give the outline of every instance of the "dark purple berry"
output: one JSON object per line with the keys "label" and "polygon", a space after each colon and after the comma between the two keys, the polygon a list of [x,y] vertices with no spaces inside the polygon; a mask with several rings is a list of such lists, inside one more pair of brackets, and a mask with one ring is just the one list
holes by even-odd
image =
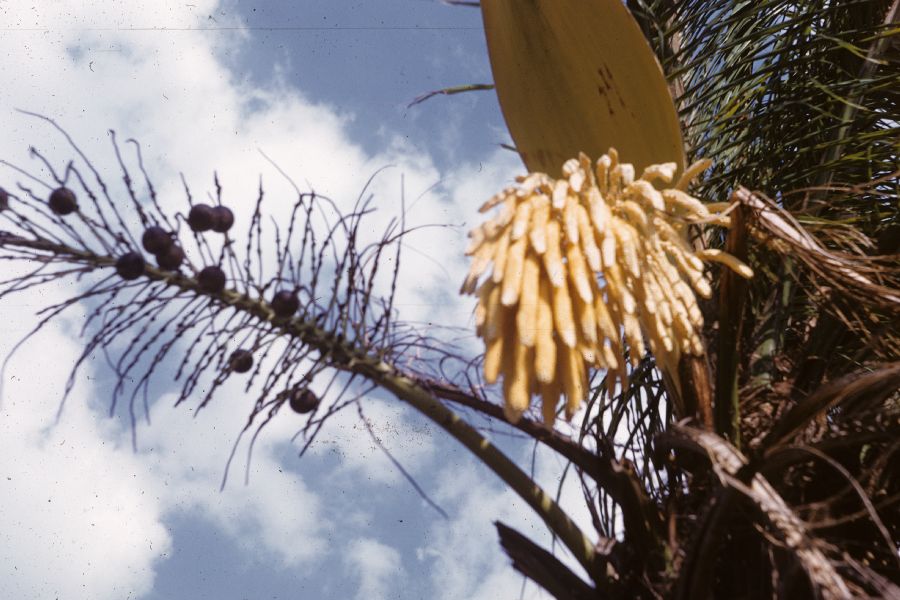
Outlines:
{"label": "dark purple berry", "polygon": [[212,229],[214,221],[214,208],[205,204],[197,204],[190,209],[187,221],[191,229],[195,232],[204,232]]}
{"label": "dark purple berry", "polygon": [[145,267],[145,260],[141,254],[134,252],[130,252],[121,256],[116,262],[115,266],[117,274],[125,280],[134,280],[143,275]]}
{"label": "dark purple berry", "polygon": [[0,211],[8,209],[9,205],[9,194],[0,186]]}
{"label": "dark purple berry", "polygon": [[168,270],[177,270],[185,259],[185,254],[182,248],[176,244],[172,244],[166,251],[156,256],[159,267]]}
{"label": "dark purple berry", "polygon": [[51,210],[58,215],[68,215],[78,210],[77,200],[75,194],[69,189],[65,187],[60,187],[52,192],[48,202]]}
{"label": "dark purple berry", "polygon": [[272,298],[271,305],[276,317],[283,318],[290,317],[299,310],[299,299],[295,293],[287,290],[283,290],[276,293]]}
{"label": "dark purple berry", "polygon": [[233,352],[229,358],[228,363],[231,370],[237,373],[246,373],[253,367],[253,356],[251,352],[243,349],[238,349]]}
{"label": "dark purple berry", "polygon": [[212,230],[219,233],[225,233],[234,225],[234,214],[230,209],[224,206],[217,206],[213,208],[213,217]]}
{"label": "dark purple berry", "polygon": [[223,271],[218,267],[212,265],[201,270],[197,276],[198,285],[202,291],[209,293],[220,293],[224,290],[226,283],[226,277]]}
{"label": "dark purple berry", "polygon": [[298,387],[293,389],[289,392],[289,402],[291,409],[300,414],[305,414],[313,411],[320,405],[320,400],[312,391],[307,388],[302,388]]}
{"label": "dark purple berry", "polygon": [[158,226],[151,226],[146,229],[142,236],[142,245],[145,250],[151,254],[158,255],[167,251],[174,243],[170,234],[162,228]]}

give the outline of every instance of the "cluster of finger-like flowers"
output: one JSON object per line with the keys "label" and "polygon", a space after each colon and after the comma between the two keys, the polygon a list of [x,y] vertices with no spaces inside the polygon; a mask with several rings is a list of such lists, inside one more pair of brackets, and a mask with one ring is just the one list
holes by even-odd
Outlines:
{"label": "cluster of finger-like flowers", "polygon": [[475,316],[478,335],[485,341],[484,376],[492,384],[502,375],[506,417],[514,422],[529,408],[532,395],[541,396],[544,422],[552,427],[561,396],[565,398],[565,415],[570,419],[588,392],[588,372],[591,367],[607,369],[609,390],[627,383],[626,360],[636,364],[649,348],[660,368],[671,373],[683,353],[702,353],[701,332],[703,321],[695,293],[708,298],[712,292],[703,261],[718,261],[749,278],[753,271],[735,258],[718,250],[696,250],[686,240],[686,227],[697,222],[728,226],[727,204],[705,204],[685,192],[690,182],[711,164],[702,160],[688,168],[672,188],[657,189],[672,182],[677,167],[674,162],[649,166],[637,180],[632,164],[618,162],[617,152],[613,148],[593,164],[584,154],[563,164],[564,179],[554,179],[542,172],[516,178],[518,185],[503,190],[485,203],[479,212],[497,209],[495,216],[470,232],[471,243],[466,253],[474,258],[461,292],[479,296]]}

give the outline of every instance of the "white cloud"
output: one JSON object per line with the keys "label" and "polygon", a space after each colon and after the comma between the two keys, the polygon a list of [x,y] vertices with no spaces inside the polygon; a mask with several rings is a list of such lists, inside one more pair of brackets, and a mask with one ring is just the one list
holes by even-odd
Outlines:
{"label": "white cloud", "polygon": [[[438,502],[455,507],[450,522],[436,521],[428,538],[429,544],[419,549],[420,560],[432,560],[430,575],[434,597],[449,600],[460,598],[487,600],[518,597],[523,578],[513,570],[509,560],[500,547],[494,523],[497,519],[518,528],[531,510],[514,493],[498,484],[493,473],[466,463],[441,472],[441,485],[437,494]],[[531,585],[530,590],[524,597],[528,600],[541,597]],[[534,534],[534,524],[530,523],[524,534]]]}
{"label": "white cloud", "polygon": [[[154,563],[170,548],[164,518],[170,511],[191,511],[214,523],[245,545],[270,553],[287,565],[310,564],[322,549],[323,522],[318,499],[296,476],[281,472],[275,446],[292,434],[276,424],[256,447],[252,486],[242,486],[242,461],[238,460],[234,482],[220,495],[218,485],[230,446],[249,408],[234,386],[225,388],[196,421],[186,411],[168,409],[172,398],[162,398],[151,428],[140,429],[142,453],[134,455],[111,421],[96,421],[86,399],[108,391],[81,384],[69,401],[61,425],[47,429],[61,394],[62,379],[77,355],[77,345],[61,322],[28,344],[12,364],[5,392],[3,473],[4,501],[1,513],[5,552],[0,553],[0,590],[4,596],[41,597],[63,589],[86,598],[117,598],[144,593],[152,587]],[[368,156],[344,133],[345,118],[329,107],[312,105],[291,89],[259,90],[235,81],[215,56],[216,42],[240,43],[240,36],[215,37],[203,32],[151,30],[159,26],[189,28],[216,11],[216,2],[196,1],[192,10],[183,3],[82,3],[76,8],[43,3],[38,10],[17,3],[0,5],[3,21],[19,27],[39,27],[41,31],[16,31],[0,39],[0,55],[18,58],[4,61],[4,84],[0,90],[0,153],[5,158],[24,157],[27,146],[34,143],[59,164],[74,153],[43,123],[12,112],[14,106],[56,117],[94,160],[116,193],[123,192],[104,130],[109,127],[140,138],[165,205],[182,210],[186,204],[177,173],[183,170],[199,196],[211,187],[213,169],[218,169],[225,185],[225,198],[242,218],[256,196],[257,174],[263,171],[274,212],[286,213],[294,199],[287,185],[256,151],[261,147],[287,170],[337,199],[354,198],[374,168],[395,161],[412,190],[424,189],[438,178],[433,166],[399,145],[382,156]],[[4,306],[4,315],[44,305],[50,297],[45,293],[19,297]],[[397,196],[397,185],[379,192]],[[120,27],[151,28],[144,31],[124,31]],[[11,348],[4,340],[0,354]]]}
{"label": "white cloud", "polygon": [[[24,150],[33,143],[61,165],[73,152],[45,123],[14,113],[15,106],[55,117],[91,156],[118,195],[123,192],[105,129],[141,139],[147,164],[165,206],[182,212],[186,204],[178,173],[183,171],[197,198],[211,190],[213,169],[224,183],[224,201],[236,209],[240,229],[256,197],[259,173],[263,173],[268,207],[280,219],[285,218],[294,199],[290,186],[259,153],[260,148],[298,181],[348,207],[375,169],[394,164],[372,184],[380,208],[363,234],[375,239],[389,220],[399,215],[402,173],[410,224],[463,223],[486,196],[501,185],[518,164],[515,155],[502,150],[481,165],[463,164],[455,173],[441,174],[424,153],[398,138],[376,155],[369,155],[345,133],[349,118],[337,107],[315,104],[284,84],[261,90],[234,78],[216,55],[225,46],[239,49],[247,41],[242,34],[189,31],[212,15],[227,25],[214,0],[191,2],[68,3],[0,3],[0,21],[35,31],[6,31],[0,40],[0,60],[4,60],[4,83],[0,88],[0,157],[37,169]],[[307,572],[322,558],[329,526],[321,498],[294,473],[280,470],[280,447],[297,426],[287,418],[276,420],[256,447],[250,487],[242,486],[243,461],[238,458],[232,482],[221,495],[217,487],[231,444],[247,413],[249,402],[237,386],[226,386],[197,419],[164,396],[154,414],[153,426],[140,429],[141,451],[135,455],[114,422],[99,420],[89,406],[104,406],[107,389],[82,380],[68,403],[61,423],[51,428],[65,376],[80,347],[67,322],[59,322],[23,348],[8,370],[1,422],[5,450],[0,456],[0,596],[44,598],[65,589],[67,598],[135,598],[152,588],[155,566],[172,550],[166,516],[179,511],[201,516],[251,551],[268,553],[285,566]],[[425,554],[441,549],[440,570],[434,574],[435,589],[445,598],[504,598],[521,584],[498,547],[491,519],[511,519],[529,509],[508,492],[480,481],[472,468],[444,464],[441,506],[460,504],[453,527],[441,526]],[[396,303],[406,320],[467,326],[473,302],[455,296],[465,265],[447,256],[463,247],[465,228],[426,228],[408,236]],[[430,431],[411,431],[407,413],[389,402],[369,401],[366,411],[386,445],[412,473],[425,472],[436,456]],[[375,483],[396,483],[400,476],[373,446],[365,430],[343,428],[343,415],[322,439],[342,450],[341,476],[349,479],[362,472]],[[367,537],[350,544],[346,566],[359,576],[365,597],[383,597],[403,571],[398,551]],[[68,290],[60,289],[3,300],[3,315],[17,314],[15,327],[0,325],[0,357],[30,322],[23,316]],[[87,379],[105,371],[102,364],[85,369]],[[8,186],[10,171],[0,171],[0,184]]]}
{"label": "white cloud", "polygon": [[367,538],[361,538],[350,543],[345,557],[345,561],[351,574],[357,577],[359,581],[355,597],[361,600],[380,600],[392,597],[401,597],[402,583],[406,575],[402,567],[400,554],[393,548],[373,539]]}
{"label": "white cloud", "polygon": [[[350,483],[361,475],[365,475],[371,482],[379,484],[392,484],[401,481],[402,475],[394,466],[360,419],[355,408],[350,408],[333,417],[309,450],[312,455],[321,456],[327,454],[336,455],[340,460],[342,468],[335,484],[346,482]],[[435,428],[420,419],[415,419],[407,407],[394,401],[386,401],[368,397],[363,403],[365,416],[373,433],[379,441],[408,472],[415,474],[430,466],[434,458],[434,438]]]}
{"label": "white cloud", "polygon": [[139,431],[141,468],[155,478],[160,499],[166,510],[184,512],[203,518],[231,536],[234,542],[252,552],[266,552],[284,566],[308,568],[319,558],[324,549],[323,534],[328,525],[321,513],[320,500],[297,475],[279,468],[278,444],[290,436],[291,418],[276,420],[254,448],[249,485],[244,485],[245,445],[230,471],[228,484],[223,492],[218,492],[226,461],[237,433],[245,420],[250,401],[237,384],[224,386],[221,394],[195,417],[193,407],[186,405],[171,409],[175,394],[162,397],[151,427],[141,427]]}
{"label": "white cloud", "polygon": [[[551,536],[546,526],[526,503],[499,480],[495,474],[472,462],[448,465],[440,472],[435,498],[444,506],[452,506],[451,521],[435,520],[424,544],[417,549],[418,559],[431,565],[430,577],[433,597],[449,600],[468,598],[475,600],[492,600],[496,598],[518,598],[524,578],[512,568],[510,560],[501,548],[494,522],[499,521],[512,527],[545,549],[551,549]],[[586,535],[594,536],[590,515],[584,502],[580,485],[571,469],[558,495],[558,503]],[[557,456],[539,447],[534,464],[534,480],[556,499],[560,484],[558,477],[564,468]],[[587,578],[581,566],[557,540],[554,554],[583,580]],[[527,600],[543,599],[549,597],[530,580],[525,583],[523,598]],[[528,464],[532,453],[526,449],[518,456],[512,455],[519,465]]]}
{"label": "white cloud", "polygon": [[[152,588],[155,564],[171,545],[170,536],[161,518],[166,506],[156,494],[157,482],[138,458],[120,447],[120,438],[110,431],[109,421],[98,421],[88,406],[90,385],[77,387],[58,425],[54,423],[68,370],[80,350],[61,325],[53,325],[20,349],[7,370],[0,414],[0,431],[3,441],[0,463],[0,595],[11,598],[43,598],[64,597],[78,599],[137,597]],[[13,341],[25,333],[22,322],[6,322],[0,339]],[[47,290],[38,298],[25,299],[34,302],[49,302],[61,292]],[[0,352],[4,357],[11,347],[3,342]]]}

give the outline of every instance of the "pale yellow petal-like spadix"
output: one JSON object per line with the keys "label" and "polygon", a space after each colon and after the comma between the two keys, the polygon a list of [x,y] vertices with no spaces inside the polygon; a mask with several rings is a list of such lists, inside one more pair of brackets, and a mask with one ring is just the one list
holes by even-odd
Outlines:
{"label": "pale yellow petal-like spadix", "polygon": [[[703,321],[696,295],[707,297],[713,292],[704,270],[704,261],[720,262],[746,278],[753,274],[748,266],[718,249],[696,250],[685,238],[688,223],[708,224],[720,219],[727,205],[713,207],[678,189],[653,187],[675,179],[671,163],[647,166],[636,181],[633,165],[619,162],[618,153],[611,149],[593,165],[584,154],[565,163],[566,180],[555,180],[540,172],[517,178],[520,186],[508,188],[486,203],[497,208],[498,214],[470,233],[472,264],[462,291],[479,296],[475,313],[476,333],[485,342],[484,373],[487,384],[502,378],[505,415],[514,422],[530,408],[533,393],[541,397],[544,422],[551,427],[562,395],[565,399],[565,416],[571,419],[586,397],[589,368],[607,369],[606,386],[611,391],[628,387],[627,363],[637,365],[648,348],[664,372],[677,368],[681,355],[703,353]],[[703,170],[697,167],[679,179],[680,185]]]}

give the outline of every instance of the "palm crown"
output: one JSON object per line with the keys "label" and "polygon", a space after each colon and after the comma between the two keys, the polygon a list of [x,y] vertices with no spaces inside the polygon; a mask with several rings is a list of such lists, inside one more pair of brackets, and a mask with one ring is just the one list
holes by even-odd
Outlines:
{"label": "palm crown", "polygon": [[[95,279],[74,297],[48,308],[44,323],[66,309],[88,301],[86,356],[115,344],[122,331],[135,334],[116,354],[114,402],[130,395],[131,412],[157,366],[180,344],[185,351],[174,378],[183,382],[179,403],[203,388],[202,408],[226,379],[245,375],[257,396],[245,429],[251,439],[286,406],[307,417],[297,437],[306,449],[329,418],[380,386],[448,431],[526,501],[580,565],[580,573],[515,530],[498,523],[501,544],[519,570],[557,598],[900,597],[898,447],[900,428],[900,235],[897,161],[899,124],[896,0],[718,2],[695,0],[482,0],[482,9],[497,93],[516,148],[531,172],[485,205],[501,212],[473,234],[474,267],[462,289],[479,294],[476,322],[488,352],[480,361],[397,322],[393,304],[403,223],[392,223],[379,241],[364,245],[357,237],[368,203],[335,218],[327,199],[300,192],[284,230],[264,219],[262,188],[242,244],[232,243],[234,216],[221,202],[218,180],[216,207],[196,205],[179,221],[158,202],[137,147],[127,161],[111,138],[126,181],[126,202],[114,200],[99,173],[68,137],[81,160],[57,172],[37,150],[32,153],[51,175],[49,183],[12,164],[26,183],[0,192],[0,258],[37,263],[39,267],[0,284],[0,297],[65,278]],[[460,406],[506,423],[566,458],[580,478],[594,533],[589,536],[518,466],[455,411]],[[552,428],[561,411],[575,420],[573,437]],[[503,376],[503,408],[480,374],[490,383]],[[322,378],[338,392],[322,399],[312,388]],[[378,267],[388,255],[397,257],[384,285]],[[370,385],[356,397],[346,392],[355,379]],[[532,395],[542,397],[542,423],[531,408]],[[52,190],[48,199],[34,187],[35,180]]]}

